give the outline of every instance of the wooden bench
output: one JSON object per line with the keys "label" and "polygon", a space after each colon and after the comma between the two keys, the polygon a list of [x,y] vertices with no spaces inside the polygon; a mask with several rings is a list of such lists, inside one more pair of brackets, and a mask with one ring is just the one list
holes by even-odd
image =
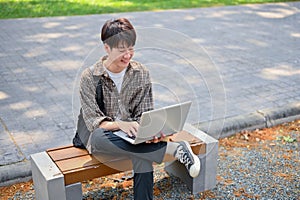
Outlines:
{"label": "wooden bench", "polygon": [[[81,182],[88,180],[121,172],[123,172],[113,167],[111,167],[113,163],[105,164],[101,163],[84,149],[80,149],[71,145],[48,149],[47,151],[32,155],[32,173],[35,189],[36,199],[50,200],[54,199],[71,200],[82,199]],[[170,174],[180,177],[185,182],[192,193],[196,193],[213,188],[216,183],[216,169],[217,159],[218,141],[212,138],[203,132],[189,125],[185,125],[184,131],[173,135],[169,140],[176,141],[188,140],[194,153],[199,156],[201,163],[201,168],[200,175],[195,178],[190,177],[183,165],[176,161],[166,164],[165,170]],[[132,162],[129,160],[117,160],[115,164],[119,164],[122,162]],[[130,164],[126,165],[122,166],[128,166],[127,170],[131,170]]]}

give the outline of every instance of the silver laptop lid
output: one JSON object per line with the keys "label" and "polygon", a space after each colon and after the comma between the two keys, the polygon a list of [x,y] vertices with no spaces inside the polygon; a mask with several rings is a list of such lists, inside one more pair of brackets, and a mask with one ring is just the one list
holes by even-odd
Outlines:
{"label": "silver laptop lid", "polygon": [[141,118],[140,125],[138,132],[136,137],[141,139],[143,138],[147,138],[151,139],[156,135],[160,136],[160,132],[164,133],[165,135],[169,135],[182,130],[192,103],[191,101],[187,101],[187,102],[180,103],[165,107],[149,111],[143,113]]}

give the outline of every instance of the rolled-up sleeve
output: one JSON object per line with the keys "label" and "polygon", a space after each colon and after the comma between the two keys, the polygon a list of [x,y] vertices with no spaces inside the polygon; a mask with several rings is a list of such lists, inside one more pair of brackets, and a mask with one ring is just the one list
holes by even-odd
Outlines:
{"label": "rolled-up sleeve", "polygon": [[91,70],[88,68],[83,71],[83,72],[81,76],[80,83],[80,89],[79,91],[80,95],[80,99],[83,117],[83,118],[88,129],[91,132],[98,128],[101,122],[105,120],[110,120],[112,119],[108,117],[104,115],[104,114],[99,108],[95,98],[96,94],[96,87]]}

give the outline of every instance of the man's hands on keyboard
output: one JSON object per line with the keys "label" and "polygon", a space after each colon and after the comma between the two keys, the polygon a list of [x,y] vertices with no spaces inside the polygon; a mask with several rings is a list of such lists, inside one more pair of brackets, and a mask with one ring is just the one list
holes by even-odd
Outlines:
{"label": "man's hands on keyboard", "polygon": [[119,129],[126,133],[129,137],[134,137],[136,136],[139,125],[136,121],[130,122],[122,121],[118,121],[116,122],[118,125]]}

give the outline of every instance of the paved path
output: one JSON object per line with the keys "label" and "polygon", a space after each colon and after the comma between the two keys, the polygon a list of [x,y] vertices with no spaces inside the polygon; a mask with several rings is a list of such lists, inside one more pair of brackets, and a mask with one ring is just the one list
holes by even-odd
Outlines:
{"label": "paved path", "polygon": [[[135,58],[149,66],[153,80],[154,91],[157,107],[185,100],[193,100],[193,107],[188,120],[192,123],[217,121],[220,129],[229,122],[236,126],[241,123],[237,119],[248,121],[256,114],[262,114],[268,109],[284,120],[288,117],[299,115],[300,101],[300,2],[272,4],[253,5],[153,12],[143,12],[116,14],[28,19],[0,20],[1,51],[0,56],[0,150],[1,154],[0,163],[1,184],[6,184],[18,178],[30,175],[29,159],[31,154],[56,146],[69,144],[74,134],[74,123],[79,107],[77,98],[78,76],[83,68],[95,62],[103,52],[99,43],[99,28],[108,19],[122,16],[130,18],[137,29],[139,35]],[[267,116],[261,116],[263,121]]]}

